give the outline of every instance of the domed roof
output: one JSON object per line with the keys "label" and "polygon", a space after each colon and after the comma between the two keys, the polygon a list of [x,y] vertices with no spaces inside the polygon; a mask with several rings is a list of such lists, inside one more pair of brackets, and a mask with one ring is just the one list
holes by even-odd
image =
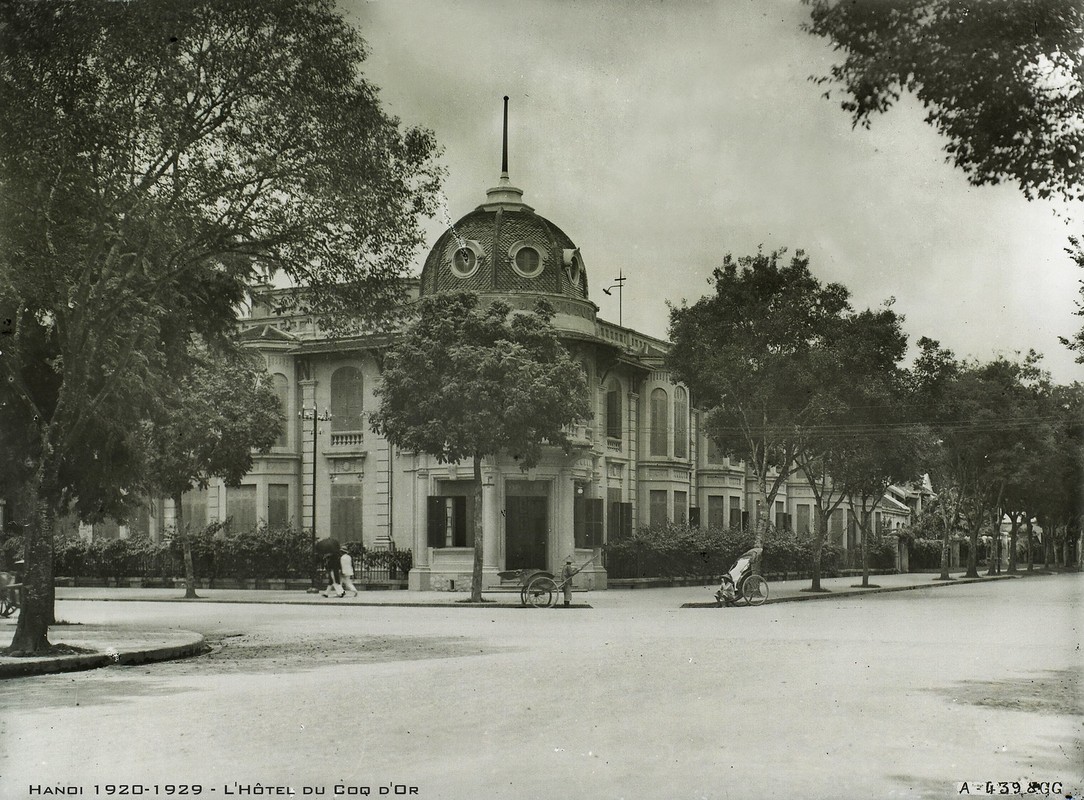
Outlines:
{"label": "domed roof", "polygon": [[450,227],[437,241],[427,256],[421,275],[421,294],[463,290],[481,293],[558,295],[586,301],[588,297],[587,277],[578,248],[562,230],[522,201],[522,190],[511,185],[505,171],[498,186],[487,190],[487,200]]}

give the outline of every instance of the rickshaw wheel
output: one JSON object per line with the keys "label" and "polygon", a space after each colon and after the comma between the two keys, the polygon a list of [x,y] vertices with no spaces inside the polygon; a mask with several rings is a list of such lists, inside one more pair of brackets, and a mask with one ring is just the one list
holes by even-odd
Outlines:
{"label": "rickshaw wheel", "polygon": [[763,604],[768,599],[768,585],[766,580],[761,575],[749,575],[743,583],[742,594],[746,601],[750,605],[757,606]]}
{"label": "rickshaw wheel", "polygon": [[6,595],[0,597],[0,618],[6,618],[11,616],[17,607]]}
{"label": "rickshaw wheel", "polygon": [[555,596],[557,587],[553,579],[545,576],[540,576],[531,580],[526,589],[526,595],[529,605],[536,608],[542,608],[551,606]]}

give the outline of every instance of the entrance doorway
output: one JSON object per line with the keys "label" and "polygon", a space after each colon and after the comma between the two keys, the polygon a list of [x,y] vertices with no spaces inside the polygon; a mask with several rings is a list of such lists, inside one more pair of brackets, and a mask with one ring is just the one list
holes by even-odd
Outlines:
{"label": "entrance doorway", "polygon": [[543,569],[547,568],[548,496],[548,483],[543,481],[509,481],[506,486],[505,519],[505,569]]}

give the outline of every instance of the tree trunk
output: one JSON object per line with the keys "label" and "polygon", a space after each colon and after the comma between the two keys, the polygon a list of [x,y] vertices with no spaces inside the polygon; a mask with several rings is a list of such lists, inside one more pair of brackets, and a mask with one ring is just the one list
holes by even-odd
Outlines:
{"label": "tree trunk", "polygon": [[950,526],[946,522],[942,536],[941,570],[938,580],[950,580],[949,569],[950,571],[951,549],[950,545],[951,533]]}
{"label": "tree trunk", "polygon": [[35,499],[35,518],[24,532],[24,556],[26,564],[23,580],[22,603],[13,639],[5,652],[31,654],[46,652],[52,647],[48,639],[48,630],[53,621],[54,588],[53,583],[53,540],[56,518],[55,511],[43,501]]}
{"label": "tree trunk", "polygon": [[173,498],[175,513],[175,529],[181,540],[185,571],[185,579],[186,587],[184,599],[199,599],[196,590],[196,580],[190,532],[183,518],[182,496],[179,492]]}
{"label": "tree trunk", "polygon": [[[763,547],[767,526],[768,514],[768,510],[774,503],[774,496],[769,499],[766,478],[758,476],[758,493],[762,501],[761,512],[757,513],[754,522],[754,546],[759,547]],[[759,564],[756,564],[754,569],[759,573]]]}
{"label": "tree trunk", "polygon": [[823,589],[820,582],[821,574],[821,564],[823,545],[828,536],[828,515],[822,512],[817,521],[817,534],[812,542],[813,548],[811,571],[811,584],[809,588],[809,592],[823,592],[828,590]]}
{"label": "tree trunk", "polygon": [[1027,571],[1032,573],[1034,566],[1033,552],[1034,544],[1034,535],[1032,519],[1029,513],[1026,518],[1027,542]]}
{"label": "tree trunk", "polygon": [[474,514],[473,526],[474,530],[474,555],[471,592],[471,602],[482,602],[483,551],[482,491],[481,454],[475,453],[473,458],[474,492],[473,500]]}
{"label": "tree trunk", "polygon": [[979,531],[981,527],[981,522],[976,522],[969,534],[969,550],[965,577],[970,578],[975,578],[979,577],[977,570],[977,553],[979,537]]}
{"label": "tree trunk", "polygon": [[1020,513],[1013,513],[1011,516],[1011,525],[1009,539],[1009,548],[1007,574],[1017,574],[1017,547],[1018,535],[1020,524]]}
{"label": "tree trunk", "polygon": [[[869,568],[868,549],[867,545],[868,539],[866,525],[859,519],[860,545],[862,553],[862,578],[861,585],[864,589],[869,587]],[[866,513],[863,506],[862,513],[863,519]]]}

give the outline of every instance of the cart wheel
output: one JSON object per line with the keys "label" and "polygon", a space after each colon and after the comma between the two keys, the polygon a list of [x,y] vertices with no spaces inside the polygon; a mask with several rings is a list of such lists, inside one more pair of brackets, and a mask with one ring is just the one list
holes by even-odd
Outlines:
{"label": "cart wheel", "polygon": [[742,594],[748,604],[755,606],[763,604],[768,599],[768,585],[766,580],[760,575],[751,575],[744,581],[742,589]]}
{"label": "cart wheel", "polygon": [[0,618],[9,618],[17,607],[9,598],[6,594],[0,598]]}
{"label": "cart wheel", "polygon": [[527,600],[530,605],[536,608],[542,608],[551,606],[555,597],[557,588],[555,581],[547,576],[540,576],[531,580],[526,589]]}

